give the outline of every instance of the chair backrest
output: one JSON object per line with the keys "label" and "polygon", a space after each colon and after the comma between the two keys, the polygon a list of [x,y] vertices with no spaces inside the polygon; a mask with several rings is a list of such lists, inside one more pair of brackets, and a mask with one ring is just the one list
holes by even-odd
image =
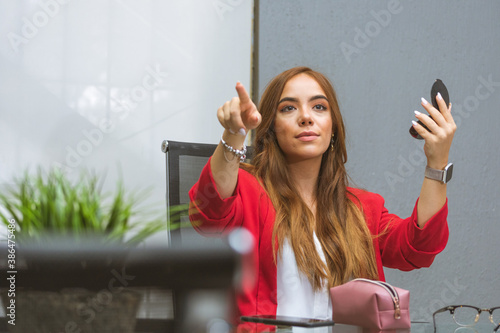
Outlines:
{"label": "chair backrest", "polygon": [[168,234],[170,246],[180,246],[182,242],[193,241],[193,239],[202,238],[188,225],[189,221],[186,209],[177,214],[175,208],[181,205],[187,205],[189,201],[188,193],[190,189],[197,181],[203,168],[214,151],[217,145],[213,144],[204,144],[164,140],[162,144],[162,150],[166,155],[166,186],[167,214],[169,222]]}
{"label": "chair backrest", "polygon": [[[216,144],[205,144],[164,140],[162,144],[162,150],[166,155],[166,161],[167,215],[169,219],[169,243],[172,246],[179,246],[183,243],[204,243],[217,241],[214,239],[201,236],[193,229],[189,221],[187,212],[187,208],[179,214],[175,208],[181,205],[186,205],[190,202],[188,194],[189,190],[197,181],[203,168],[215,150],[217,146]],[[252,150],[249,146],[247,156],[250,158]]]}

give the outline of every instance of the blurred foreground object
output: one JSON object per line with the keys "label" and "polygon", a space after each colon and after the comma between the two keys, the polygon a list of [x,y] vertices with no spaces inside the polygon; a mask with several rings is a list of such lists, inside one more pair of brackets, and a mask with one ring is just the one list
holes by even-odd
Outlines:
{"label": "blurred foreground object", "polygon": [[[15,301],[15,325],[6,325],[11,332],[81,332],[136,332],[208,332],[214,325],[219,328],[228,327],[234,310],[232,290],[238,289],[241,266],[242,249],[234,249],[229,243],[208,245],[187,245],[181,248],[161,246],[146,248],[131,248],[123,244],[104,244],[99,241],[88,241],[75,244],[72,239],[54,238],[51,242],[43,245],[37,244],[19,246],[17,250],[15,278],[14,284],[2,290],[3,303]],[[182,304],[173,321],[150,321],[144,319],[134,331],[136,306],[130,295],[138,295],[139,301],[147,288],[174,290],[182,300]],[[7,264],[7,246],[1,245],[0,267],[4,271],[11,271]],[[130,317],[123,321],[117,319],[119,305],[123,306],[121,311]],[[46,301],[26,303],[26,300],[40,299],[43,293]],[[71,297],[71,303],[65,307],[61,302]],[[7,296],[10,288],[16,295]],[[103,328],[96,327],[98,323],[104,324]],[[7,321],[11,319],[7,310]],[[56,303],[48,303],[50,298]]]}

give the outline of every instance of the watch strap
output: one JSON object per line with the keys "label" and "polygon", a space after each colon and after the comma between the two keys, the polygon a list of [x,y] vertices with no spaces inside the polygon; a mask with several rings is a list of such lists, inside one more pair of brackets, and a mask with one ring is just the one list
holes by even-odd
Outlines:
{"label": "watch strap", "polygon": [[[446,184],[451,178],[452,167],[452,163],[450,163],[443,169],[445,170],[434,169],[427,166],[426,165],[425,173],[425,177],[431,179],[439,181]],[[450,172],[449,176],[448,172]]]}

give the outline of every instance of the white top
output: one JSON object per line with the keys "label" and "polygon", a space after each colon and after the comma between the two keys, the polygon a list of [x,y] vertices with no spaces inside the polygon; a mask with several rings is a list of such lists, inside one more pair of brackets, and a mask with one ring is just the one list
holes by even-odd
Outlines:
{"label": "white top", "polygon": [[[283,244],[282,255],[278,257],[277,270],[277,315],[319,319],[332,319],[332,307],[328,288],[326,283],[321,291],[314,292],[312,286],[307,278],[303,273],[299,272],[293,250],[290,245],[287,238]],[[320,243],[315,233],[313,233],[316,250],[322,260],[326,264],[325,257]]]}

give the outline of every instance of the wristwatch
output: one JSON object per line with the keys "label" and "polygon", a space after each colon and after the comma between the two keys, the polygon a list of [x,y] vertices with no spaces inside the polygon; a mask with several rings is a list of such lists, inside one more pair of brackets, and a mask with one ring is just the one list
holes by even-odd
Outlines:
{"label": "wristwatch", "polygon": [[454,164],[450,163],[442,170],[434,169],[427,166],[426,165],[425,173],[425,177],[431,179],[439,181],[444,184],[448,183],[451,180],[452,176],[453,169],[453,165]]}

